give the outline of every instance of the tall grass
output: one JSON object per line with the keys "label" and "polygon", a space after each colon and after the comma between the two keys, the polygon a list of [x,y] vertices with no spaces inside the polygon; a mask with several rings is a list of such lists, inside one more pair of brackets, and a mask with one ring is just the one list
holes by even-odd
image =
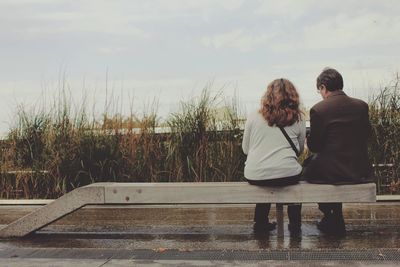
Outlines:
{"label": "tall grass", "polygon": [[[108,181],[125,182],[158,182],[221,181],[240,180],[243,175],[244,156],[241,151],[240,126],[240,116],[236,102],[226,104],[221,93],[211,96],[210,88],[206,87],[200,97],[181,103],[179,110],[163,121],[157,116],[157,101],[141,117],[135,114],[125,117],[117,113],[104,113],[101,120],[90,119],[84,107],[85,103],[74,112],[70,108],[74,106],[69,96],[63,92],[54,102],[53,107],[48,112],[31,110],[21,107],[17,114],[18,122],[11,130],[1,151],[0,198],[55,198],[77,187],[96,182]],[[161,125],[167,128],[167,133],[157,133],[156,128]]]}
{"label": "tall grass", "polygon": [[176,178],[177,181],[227,181],[238,180],[242,178],[244,160],[244,156],[241,150],[241,141],[238,134],[240,131],[240,116],[236,103],[234,102],[222,108],[218,109],[216,103],[219,97],[218,95],[211,97],[208,90],[204,90],[198,100],[182,103],[180,111],[172,115],[167,123],[171,130],[168,142],[168,163],[171,164],[168,168],[174,170],[169,180]]}
{"label": "tall grass", "polygon": [[[211,93],[211,89],[208,85],[198,97],[180,103],[179,110],[163,120],[157,115],[157,100],[140,116],[133,112],[128,116],[122,116],[119,112],[109,112],[113,102],[109,100],[104,113],[100,119],[90,116],[86,110],[86,104],[74,105],[69,95],[63,91],[48,110],[43,109],[33,110],[21,106],[16,115],[17,124],[10,130],[8,137],[0,143],[0,198],[55,198],[77,187],[96,182],[110,181],[121,182],[174,182],[237,181],[243,178],[245,156],[241,149],[244,119],[237,98],[229,101],[220,93]],[[369,145],[370,158],[374,164],[394,164],[374,168],[379,193],[398,193],[400,189],[399,173],[400,134],[400,98],[399,77],[392,83],[383,89],[370,100],[370,116],[373,132]],[[158,132],[158,126],[162,126],[168,130],[164,133]]]}
{"label": "tall grass", "polygon": [[380,90],[380,92],[370,100],[370,119],[372,126],[372,135],[369,144],[369,154],[372,161],[375,166],[375,174],[378,191],[380,193],[396,193],[400,192],[400,106],[400,78],[398,74],[394,80],[387,86]]}

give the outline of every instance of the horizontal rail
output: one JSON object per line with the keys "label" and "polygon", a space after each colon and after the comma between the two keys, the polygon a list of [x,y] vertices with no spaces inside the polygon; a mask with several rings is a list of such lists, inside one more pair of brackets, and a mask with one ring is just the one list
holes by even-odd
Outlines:
{"label": "horizontal rail", "polygon": [[[56,199],[0,199],[0,206],[27,206],[32,205],[43,206],[48,204],[54,201]],[[395,202],[400,201],[400,195],[377,195],[376,198],[376,202]]]}

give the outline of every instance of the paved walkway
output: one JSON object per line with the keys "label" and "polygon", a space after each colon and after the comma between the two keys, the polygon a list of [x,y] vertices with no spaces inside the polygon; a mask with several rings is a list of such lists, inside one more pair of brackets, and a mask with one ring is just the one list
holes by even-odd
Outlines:
{"label": "paved walkway", "polygon": [[[340,238],[326,236],[317,230],[314,222],[320,215],[315,205],[304,205],[303,210],[303,220],[302,235],[291,237],[286,229],[285,238],[278,238],[275,231],[262,235],[254,235],[251,226],[254,207],[250,205],[200,206],[182,206],[178,208],[168,208],[161,206],[147,208],[132,206],[87,207],[45,228],[33,235],[23,239],[7,240],[0,240],[0,266],[166,266],[342,266],[400,266],[400,203],[377,203],[360,205],[345,205],[344,211],[347,224],[347,236]],[[0,224],[6,224],[38,207],[37,206],[0,206]],[[272,210],[270,218],[275,216]]]}

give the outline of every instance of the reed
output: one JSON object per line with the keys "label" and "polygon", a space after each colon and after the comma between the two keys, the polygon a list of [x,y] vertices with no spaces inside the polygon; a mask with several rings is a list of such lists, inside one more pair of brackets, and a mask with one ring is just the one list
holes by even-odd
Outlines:
{"label": "reed", "polygon": [[[245,115],[241,111],[237,97],[229,101],[220,92],[212,93],[212,85],[207,85],[198,97],[181,102],[179,110],[163,120],[157,114],[158,101],[154,101],[140,116],[135,113],[131,102],[131,114],[123,116],[112,107],[113,101],[109,99],[102,117],[97,119],[86,111],[87,104],[83,100],[80,106],[73,103],[70,95],[64,89],[48,110],[41,108],[33,110],[21,105],[16,114],[16,125],[10,129],[7,139],[0,142],[0,198],[55,198],[77,187],[96,182],[168,182],[239,181],[243,179],[244,162],[246,158],[241,149],[241,145]],[[398,193],[400,186],[399,176],[400,132],[400,107],[399,76],[370,100],[370,116],[372,128],[372,135],[369,144],[369,152],[373,164],[393,164],[393,167],[378,167],[374,169],[379,193]],[[158,132],[160,125],[166,132]]]}
{"label": "reed", "polygon": [[381,89],[378,94],[371,98],[369,106],[369,112],[372,129],[372,135],[369,142],[369,154],[373,164],[375,165],[374,169],[378,193],[389,193],[391,194],[400,192],[400,117],[400,90],[399,86],[400,78],[397,74],[395,78],[388,86]]}
{"label": "reed", "polygon": [[[208,85],[199,97],[181,103],[179,111],[171,115],[162,122],[157,114],[157,100],[140,117],[132,112],[128,117],[117,113],[109,112],[112,101],[108,101],[107,109],[100,120],[91,119],[85,108],[85,103],[71,111],[76,106],[64,90],[54,102],[52,108],[46,113],[44,107],[38,112],[21,106],[17,114],[18,122],[11,130],[1,149],[0,198],[55,198],[77,187],[96,182],[110,181],[121,182],[158,182],[221,181],[240,180],[243,175],[244,156],[241,151],[241,133],[239,121],[241,116],[235,103],[223,103],[224,97],[219,92],[212,96]],[[162,124],[167,129],[166,133],[157,133],[156,128]]]}
{"label": "reed", "polygon": [[243,177],[244,156],[241,150],[240,127],[240,115],[236,102],[225,104],[222,108],[218,108],[217,104],[221,96],[219,93],[211,97],[209,88],[205,87],[199,99],[181,103],[181,108],[179,112],[171,115],[167,122],[170,129],[171,133],[167,142],[168,150],[168,169],[172,170],[169,180],[174,179],[178,181],[191,181],[195,182],[206,181],[230,181],[239,180]]}

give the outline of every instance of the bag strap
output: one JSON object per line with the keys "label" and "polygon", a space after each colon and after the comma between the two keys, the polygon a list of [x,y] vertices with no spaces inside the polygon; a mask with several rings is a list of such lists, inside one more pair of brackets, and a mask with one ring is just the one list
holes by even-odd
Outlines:
{"label": "bag strap", "polygon": [[279,128],[291,146],[295,153],[298,158],[300,154],[298,150],[291,139],[288,135],[284,128],[283,127],[279,127]]}

